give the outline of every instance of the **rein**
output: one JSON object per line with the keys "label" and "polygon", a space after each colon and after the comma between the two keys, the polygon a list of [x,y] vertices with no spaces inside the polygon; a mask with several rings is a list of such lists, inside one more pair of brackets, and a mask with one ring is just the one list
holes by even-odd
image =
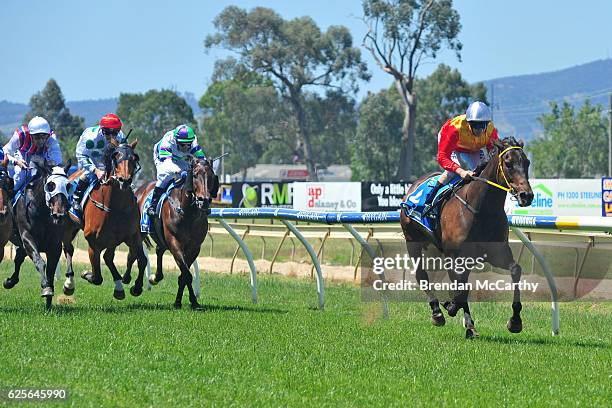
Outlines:
{"label": "rein", "polygon": [[[500,172],[506,185],[506,187],[485,178],[477,176],[471,176],[470,178],[476,181],[480,181],[499,189],[507,193],[510,193],[512,197],[516,197],[518,195],[510,184],[502,166],[502,156],[506,153],[511,150],[516,149],[522,150],[523,148],[519,146],[510,146],[502,151],[498,156],[498,163],[496,175],[496,179],[499,179]],[[467,184],[462,184],[459,188],[453,189],[452,192],[455,197],[471,212],[476,215],[479,211],[471,206],[467,201],[459,196],[456,192],[461,188]]]}

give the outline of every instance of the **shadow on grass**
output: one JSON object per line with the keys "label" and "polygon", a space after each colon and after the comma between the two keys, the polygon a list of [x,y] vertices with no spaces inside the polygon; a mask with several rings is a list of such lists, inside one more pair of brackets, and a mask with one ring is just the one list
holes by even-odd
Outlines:
{"label": "shadow on grass", "polygon": [[533,338],[511,337],[505,337],[481,335],[478,341],[483,341],[502,344],[514,344],[537,345],[573,346],[574,347],[593,348],[608,349],[612,348],[610,343],[591,341],[574,341],[560,337],[555,338],[551,337]]}
{"label": "shadow on grass", "polygon": [[[22,308],[14,307],[0,307],[0,313],[11,313],[32,315],[33,314],[39,315],[44,314],[55,315],[59,316],[66,315],[72,315],[84,313],[94,313],[98,312],[112,314],[136,313],[143,311],[153,312],[156,311],[175,311],[173,304],[147,303],[140,303],[138,304],[129,304],[125,306],[119,304],[115,305],[88,305],[84,306],[76,305],[54,305],[50,311],[46,311],[43,304],[38,307],[31,305],[26,306]],[[202,305],[202,310],[192,312],[221,311],[233,311],[263,313],[288,314],[288,310],[272,308],[265,308],[224,305]],[[182,306],[186,310],[191,311],[188,303]]]}

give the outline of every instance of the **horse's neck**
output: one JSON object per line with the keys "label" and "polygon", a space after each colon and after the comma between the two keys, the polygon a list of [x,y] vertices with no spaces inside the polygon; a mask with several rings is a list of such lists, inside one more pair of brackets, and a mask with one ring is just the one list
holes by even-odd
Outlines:
{"label": "horse's neck", "polygon": [[[503,210],[506,194],[503,190],[480,181],[473,181],[467,186],[466,197],[469,203],[472,207],[477,209],[481,212],[492,212],[489,210]],[[480,174],[480,177],[498,184],[497,175],[498,157],[495,153]]]}

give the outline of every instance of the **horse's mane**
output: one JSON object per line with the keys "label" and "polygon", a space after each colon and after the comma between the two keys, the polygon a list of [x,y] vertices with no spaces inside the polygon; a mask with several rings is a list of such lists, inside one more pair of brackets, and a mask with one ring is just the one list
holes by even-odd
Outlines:
{"label": "horse's mane", "polygon": [[522,141],[518,140],[514,137],[513,136],[509,136],[500,140],[503,145],[506,146],[521,146],[523,145]]}

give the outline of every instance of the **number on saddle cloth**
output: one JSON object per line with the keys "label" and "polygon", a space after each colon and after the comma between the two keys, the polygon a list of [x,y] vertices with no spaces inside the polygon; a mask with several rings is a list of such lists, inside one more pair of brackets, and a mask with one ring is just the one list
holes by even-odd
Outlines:
{"label": "number on saddle cloth", "polygon": [[[418,221],[421,222],[422,214],[425,202],[429,193],[435,186],[440,175],[431,177],[422,183],[407,197],[406,201],[401,204],[401,206],[409,217]],[[435,208],[440,202],[440,197],[447,191],[458,183],[462,179],[458,176],[455,176],[451,181],[437,191],[432,204]]]}
{"label": "number on saddle cloth", "polygon": [[[143,206],[144,211],[142,212],[140,222],[141,233],[150,233],[150,218],[146,210],[149,206],[152,200],[153,194],[153,190],[151,190],[145,199]],[[170,194],[173,189],[181,186],[184,182],[185,178],[181,177],[180,179],[176,180],[169,184],[164,193],[161,195],[157,205],[156,212],[156,216],[159,217],[164,202]]]}

